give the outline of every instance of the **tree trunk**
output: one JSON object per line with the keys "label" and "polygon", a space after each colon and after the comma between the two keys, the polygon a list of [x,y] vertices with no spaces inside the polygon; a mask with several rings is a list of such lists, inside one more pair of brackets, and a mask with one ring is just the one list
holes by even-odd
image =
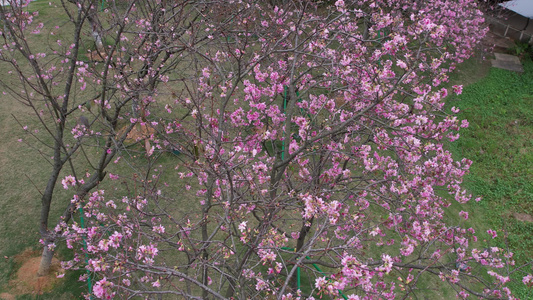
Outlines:
{"label": "tree trunk", "polygon": [[52,243],[47,241],[43,249],[41,260],[37,274],[39,277],[48,275],[51,265],[54,254],[54,250],[50,250],[48,246],[48,245]]}
{"label": "tree trunk", "polygon": [[[297,240],[297,244],[295,250],[296,253],[300,252],[300,251],[303,247],[304,246],[306,237],[310,230],[311,226],[312,225],[306,226],[307,221],[304,221],[301,228],[299,236]],[[290,282],[290,287],[292,287],[293,291],[299,290],[298,289],[297,280],[297,276],[292,275]],[[310,223],[314,222],[313,221],[313,217],[309,222]],[[299,258],[296,258],[295,261],[298,261]]]}
{"label": "tree trunk", "polygon": [[[100,55],[104,55],[105,54],[105,50],[102,36],[99,30],[98,31],[98,26],[93,20],[93,22],[89,22],[91,23],[92,31],[92,35],[95,42],[96,49]],[[90,21],[93,19],[89,19]]]}
{"label": "tree trunk", "polygon": [[[102,31],[102,27],[97,16],[98,12],[98,1],[93,1],[88,8],[89,10],[86,15],[86,16],[91,28],[91,34],[95,42],[96,49],[100,55],[105,55],[105,49],[103,41]],[[82,1],[78,0],[70,0],[68,1],[78,6],[78,9],[81,10],[81,5]]]}

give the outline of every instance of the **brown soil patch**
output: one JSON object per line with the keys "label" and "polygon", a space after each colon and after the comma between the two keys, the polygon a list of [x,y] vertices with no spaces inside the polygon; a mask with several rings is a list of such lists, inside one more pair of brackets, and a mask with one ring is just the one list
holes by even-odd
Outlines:
{"label": "brown soil patch", "polygon": [[[88,51],[86,55],[87,58],[92,61],[102,62],[107,60],[108,56],[107,53],[96,51],[98,50],[94,50],[92,51]],[[115,58],[122,58],[123,56],[123,52],[115,52],[113,56]]]}
{"label": "brown soil patch", "polygon": [[[153,135],[157,133],[155,129],[152,127],[146,124],[140,125],[142,124],[136,124],[127,135],[125,142],[126,143],[133,143],[144,139],[148,139]],[[117,132],[117,138],[118,138],[122,137],[124,133],[130,125],[126,125]]]}
{"label": "brown soil patch", "polygon": [[525,213],[520,213],[514,212],[513,215],[514,218],[520,221],[525,222],[533,222],[533,216],[530,215]]}
{"label": "brown soil patch", "polygon": [[519,151],[520,154],[526,154],[531,152],[531,148],[527,147],[523,148],[520,148]]}
{"label": "brown soil patch", "polygon": [[0,299],[5,300],[14,300],[17,298],[13,295],[8,293],[0,293]]}
{"label": "brown soil patch", "polygon": [[53,259],[50,273],[49,276],[37,277],[37,272],[40,262],[40,252],[31,250],[27,250],[13,258],[16,262],[21,264],[21,265],[14,278],[9,281],[10,293],[5,293],[0,295],[1,299],[6,298],[6,300],[14,299],[16,298],[9,298],[9,296],[25,294],[40,294],[51,291],[55,284],[61,280],[56,277],[59,272],[65,272],[61,269],[59,260],[55,258]]}

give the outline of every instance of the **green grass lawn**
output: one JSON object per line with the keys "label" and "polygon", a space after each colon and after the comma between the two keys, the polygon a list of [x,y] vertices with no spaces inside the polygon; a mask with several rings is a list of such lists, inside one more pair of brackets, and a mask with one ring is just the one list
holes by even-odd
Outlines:
{"label": "green grass lawn", "polygon": [[[457,158],[466,157],[473,161],[470,175],[466,176],[465,185],[474,195],[484,197],[480,203],[471,202],[468,206],[472,223],[482,239],[489,239],[485,231],[490,228],[498,231],[498,238],[490,243],[506,248],[515,253],[517,266],[531,259],[533,255],[533,62],[527,58],[524,62],[525,72],[521,74],[494,68],[490,69],[487,76],[466,87],[458,101],[451,101],[450,106],[455,106],[461,109],[459,117],[470,121],[470,127],[461,133],[461,138],[450,146]],[[516,272],[511,276],[515,281],[510,287],[521,299],[528,299],[531,294],[521,282],[523,272]],[[531,272],[531,266],[523,268],[524,272]]]}

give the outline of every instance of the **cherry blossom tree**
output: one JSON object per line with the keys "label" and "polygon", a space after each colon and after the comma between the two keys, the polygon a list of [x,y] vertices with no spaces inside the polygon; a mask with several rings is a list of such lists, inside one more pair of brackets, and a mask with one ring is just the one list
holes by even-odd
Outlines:
{"label": "cherry blossom tree", "polygon": [[[77,255],[63,266],[88,270],[81,279],[95,282],[90,294],[102,299],[158,296],[167,294],[189,299],[247,299],[260,298],[297,299],[325,297],[351,299],[408,298],[424,292],[423,282],[434,280],[446,282],[460,297],[513,298],[508,286],[512,252],[476,241],[481,234],[450,215],[452,202],[465,203],[473,197],[460,186],[471,163],[468,159],[455,160],[443,144],[457,139],[459,130],[469,123],[454,116],[459,110],[445,111],[445,97],[461,93],[462,86],[445,87],[450,72],[471,55],[485,32],[484,21],[475,1],[340,0],[331,5],[310,1],[108,1],[106,9],[96,12],[94,1],[77,0],[64,7],[74,25],[75,38],[71,46],[55,48],[56,61],[47,54],[33,54],[23,34],[37,29],[24,8],[15,6],[11,12],[2,11],[2,18],[10,31],[1,57],[23,75],[13,56],[30,61],[35,77],[21,76],[22,82],[37,95],[10,90],[27,104],[41,103],[60,117],[42,123],[56,129],[57,156],[70,164],[69,153],[97,136],[104,140],[99,168],[83,183],[74,166],[67,165],[71,174],[63,179],[64,188],[77,187],[65,213],[53,231],[45,230],[45,253],[52,243],[62,238]],[[141,167],[108,176],[127,189],[96,189],[111,161],[129,151],[121,145],[135,127],[141,134],[143,158],[130,160]],[[106,129],[92,132],[81,121],[73,128],[75,146],[66,147],[64,137],[71,111],[83,110],[93,100],[99,107],[89,122]],[[87,62],[78,59],[83,31],[108,44]],[[53,181],[52,192],[64,164],[61,159]],[[85,224],[71,217],[82,208]],[[118,130],[121,118],[127,123],[125,132]],[[468,219],[468,212],[459,211],[460,220]],[[531,277],[524,277],[524,284],[531,284]]]}
{"label": "cherry blossom tree", "polygon": [[[46,275],[49,271],[58,237],[51,224],[69,222],[76,204],[69,199],[56,199],[57,189],[60,182],[64,189],[74,189],[74,199],[82,199],[105,178],[109,163],[117,162],[116,154],[121,152],[126,139],[145,139],[156,132],[143,122],[145,118],[142,114],[150,103],[147,98],[154,89],[160,74],[136,72],[127,66],[133,63],[122,57],[126,49],[118,49],[118,42],[103,50],[96,38],[97,55],[82,52],[91,42],[84,38],[86,27],[94,28],[98,20],[94,17],[96,1],[76,1],[74,6],[68,2],[62,2],[66,19],[57,24],[44,24],[39,22],[38,11],[32,12],[28,7],[29,1],[9,1],[10,6],[0,8],[0,18],[5,26],[2,35],[4,44],[0,54],[0,59],[10,75],[0,79],[5,94],[10,94],[33,112],[34,121],[30,126],[20,123],[29,137],[23,140],[43,157],[44,167],[51,167],[46,186],[41,193],[40,233],[42,237],[43,253],[38,275]],[[41,31],[49,34],[49,50],[32,42],[32,36],[42,35]],[[113,23],[112,34],[118,39],[123,33],[127,20]],[[64,209],[62,216],[56,221],[49,219],[53,204]],[[146,61],[134,65],[142,70],[152,69],[154,61]],[[135,117],[140,122],[123,121],[131,117]],[[132,9],[134,4],[123,6],[125,10]],[[135,85],[128,93],[128,85]],[[13,80],[19,80],[19,85],[13,84]]]}

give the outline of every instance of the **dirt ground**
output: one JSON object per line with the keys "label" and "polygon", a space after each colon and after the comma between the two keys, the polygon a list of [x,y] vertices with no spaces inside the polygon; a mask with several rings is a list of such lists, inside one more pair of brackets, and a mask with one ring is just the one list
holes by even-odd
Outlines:
{"label": "dirt ground", "polygon": [[37,277],[37,272],[40,262],[40,255],[39,251],[27,250],[13,258],[15,262],[20,265],[15,277],[9,281],[9,292],[3,293],[0,294],[0,299],[5,300],[15,300],[17,295],[28,294],[38,295],[52,290],[53,288],[61,279],[57,278],[58,274],[63,272],[60,266],[59,260],[55,258],[53,260],[50,274],[47,276]]}
{"label": "dirt ground", "polygon": [[525,222],[533,222],[533,216],[530,215],[525,213],[519,213],[515,212],[512,214],[514,218],[520,221]]}

